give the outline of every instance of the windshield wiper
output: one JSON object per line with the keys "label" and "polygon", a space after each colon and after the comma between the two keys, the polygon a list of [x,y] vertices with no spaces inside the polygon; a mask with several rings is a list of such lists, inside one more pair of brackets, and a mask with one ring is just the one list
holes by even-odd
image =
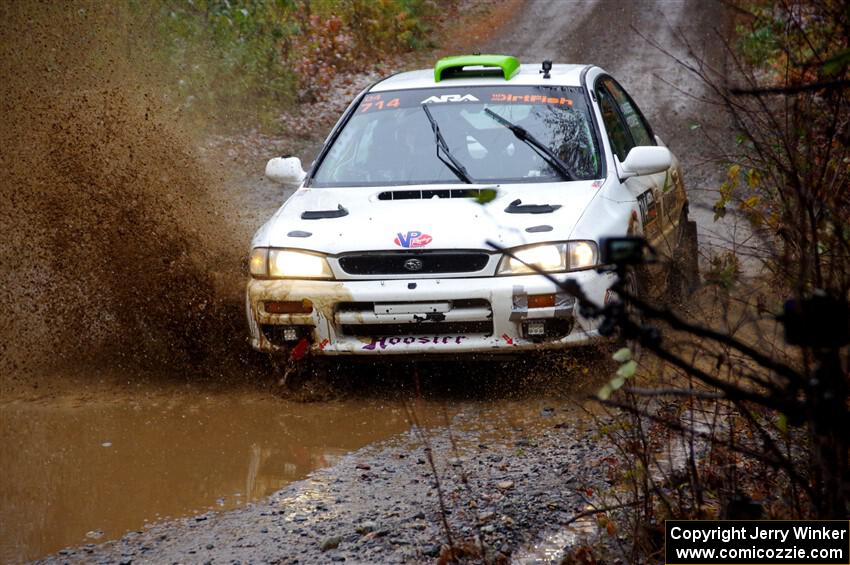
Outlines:
{"label": "windshield wiper", "polygon": [[566,180],[574,180],[575,176],[568,167],[551,149],[536,138],[524,128],[512,123],[488,108],[484,108],[484,112],[489,116],[500,124],[508,129],[519,139],[528,145],[533,149],[554,169]]}
{"label": "windshield wiper", "polygon": [[[441,133],[438,124],[425,103],[422,107],[430,123],[435,136],[436,150],[436,157],[447,166],[459,179],[468,184],[472,184],[472,180],[465,168],[451,153],[447,143]],[[440,155],[441,148],[448,161]]]}

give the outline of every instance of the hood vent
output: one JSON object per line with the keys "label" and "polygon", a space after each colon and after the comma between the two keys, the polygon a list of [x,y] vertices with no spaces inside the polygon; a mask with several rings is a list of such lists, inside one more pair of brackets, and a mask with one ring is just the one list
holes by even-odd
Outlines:
{"label": "hood vent", "polygon": [[551,213],[561,208],[561,205],[539,204],[522,204],[522,200],[518,199],[510,203],[509,205],[504,211],[511,214],[546,214]]}
{"label": "hood vent", "polygon": [[400,200],[417,199],[448,198],[478,198],[482,189],[464,189],[443,189],[409,190],[385,191],[378,194],[378,200]]}
{"label": "hood vent", "polygon": [[344,217],[348,215],[348,210],[339,204],[337,210],[329,210],[307,211],[302,212],[301,219],[306,220],[329,219]]}

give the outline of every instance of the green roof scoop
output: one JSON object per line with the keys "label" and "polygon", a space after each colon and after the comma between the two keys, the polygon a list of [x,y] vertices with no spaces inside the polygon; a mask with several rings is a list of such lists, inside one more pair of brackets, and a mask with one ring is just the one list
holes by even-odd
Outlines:
{"label": "green roof scoop", "polygon": [[434,68],[434,72],[435,82],[439,82],[444,76],[454,72],[462,71],[464,67],[484,67],[501,68],[505,81],[510,79],[519,71],[520,63],[516,57],[504,55],[494,55],[466,55],[446,57],[438,60]]}

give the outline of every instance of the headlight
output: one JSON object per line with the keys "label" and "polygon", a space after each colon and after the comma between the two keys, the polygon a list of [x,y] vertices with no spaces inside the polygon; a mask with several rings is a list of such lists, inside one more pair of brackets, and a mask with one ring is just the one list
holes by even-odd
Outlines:
{"label": "headlight", "polygon": [[566,244],[560,244],[547,244],[521,248],[512,251],[513,256],[505,256],[500,263],[498,274],[521,274],[536,272],[531,266],[549,272],[566,271],[566,259],[565,254]]}
{"label": "headlight", "polygon": [[255,277],[268,277],[268,248],[253,248],[249,260],[249,270],[251,275]]}
{"label": "headlight", "polygon": [[497,270],[497,275],[506,275],[527,274],[536,272],[533,267],[546,272],[561,272],[591,267],[597,263],[597,245],[591,241],[571,241],[562,243],[543,244],[519,248],[511,250],[512,256],[504,256]]}
{"label": "headlight", "polygon": [[276,278],[332,278],[332,273],[325,258],[317,255],[298,251],[270,249],[269,254],[269,276]]}
{"label": "headlight", "polygon": [[326,259],[320,255],[303,251],[262,248],[256,248],[252,250],[249,262],[251,276],[259,277],[280,278],[296,278],[329,279],[334,277]]}
{"label": "headlight", "polygon": [[573,241],[568,243],[570,269],[578,269],[590,267],[597,264],[597,247],[595,243],[591,241]]}

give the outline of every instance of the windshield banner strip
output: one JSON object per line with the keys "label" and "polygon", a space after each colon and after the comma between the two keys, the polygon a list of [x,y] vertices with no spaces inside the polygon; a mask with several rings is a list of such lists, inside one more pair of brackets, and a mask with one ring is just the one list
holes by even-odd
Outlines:
{"label": "windshield banner strip", "polygon": [[366,95],[357,110],[358,113],[368,113],[392,109],[413,107],[422,104],[479,104],[483,101],[496,104],[537,104],[572,107],[574,103],[572,97],[563,96],[567,93],[574,95],[577,87],[511,87],[509,91],[500,88],[498,92],[492,92],[492,87],[470,87],[444,94],[445,88],[429,90],[429,96],[424,96],[421,90],[379,92]]}

